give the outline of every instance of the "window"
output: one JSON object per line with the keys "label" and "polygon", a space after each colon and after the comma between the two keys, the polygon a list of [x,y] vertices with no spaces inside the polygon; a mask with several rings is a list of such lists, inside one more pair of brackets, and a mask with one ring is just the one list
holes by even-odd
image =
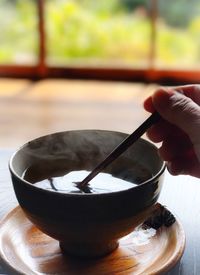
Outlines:
{"label": "window", "polygon": [[77,0],[65,1],[55,0],[46,2],[47,45],[47,61],[49,65],[95,66],[116,67],[148,67],[148,61],[150,45],[150,37],[151,29],[149,17],[147,14],[147,5],[145,4],[134,9],[123,3],[123,1],[115,0],[103,0],[99,1],[89,0]]}
{"label": "window", "polygon": [[200,56],[200,5],[198,0],[179,0],[175,1],[155,0],[104,0],[98,1],[88,0],[0,0],[1,27],[0,50],[0,75],[38,78],[43,77],[63,77],[109,79],[124,80],[159,81],[168,81],[181,83],[198,82],[200,78],[200,70],[199,66]]}
{"label": "window", "polygon": [[15,1],[11,0],[0,0],[0,24],[1,28],[0,45],[0,64],[29,64],[33,65],[37,64],[38,60],[38,43],[37,20],[37,7],[32,0],[27,0],[26,1],[20,0]]}
{"label": "window", "polygon": [[157,29],[156,50],[155,63],[158,68],[193,69],[200,69],[200,2],[196,0],[189,0],[191,1],[183,0],[168,0],[166,4],[166,0],[159,0],[158,4],[159,10],[157,21]]}

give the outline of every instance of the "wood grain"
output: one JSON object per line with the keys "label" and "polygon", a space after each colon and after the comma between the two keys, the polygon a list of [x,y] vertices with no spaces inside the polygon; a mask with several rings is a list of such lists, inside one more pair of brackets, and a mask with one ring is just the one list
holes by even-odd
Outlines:
{"label": "wood grain", "polygon": [[137,275],[148,274],[158,274],[169,269],[181,256],[183,251],[185,236],[181,226],[177,222],[168,228],[163,227],[156,231],[152,229],[146,230],[139,228],[121,240],[118,248],[112,253],[107,256],[95,259],[82,259],[69,257],[66,253],[64,256],[61,252],[58,242],[39,231],[32,223],[28,221],[20,207],[16,207],[0,225],[0,253],[4,260],[4,264],[7,263],[7,268],[11,267],[19,272],[31,275],[32,274],[72,274],[70,275],[80,274],[91,275],[96,274],[100,275],[117,274],[133,274]]}

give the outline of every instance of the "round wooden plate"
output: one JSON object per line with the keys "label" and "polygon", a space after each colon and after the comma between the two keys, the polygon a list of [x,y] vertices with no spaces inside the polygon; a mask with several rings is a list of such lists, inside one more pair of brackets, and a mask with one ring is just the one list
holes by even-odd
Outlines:
{"label": "round wooden plate", "polygon": [[0,255],[4,264],[12,273],[8,274],[24,274],[28,275],[37,274],[51,274],[62,275],[66,274],[79,275],[84,275],[129,274],[137,275],[142,274],[159,274],[167,271],[174,266],[181,257],[183,253],[185,244],[185,235],[182,227],[180,223],[176,221],[173,225],[168,228],[163,226],[157,231],[151,228],[146,230],[141,227],[139,227],[127,236],[120,240],[120,245],[114,252],[107,256],[97,259],[90,260],[73,258],[66,255],[61,254],[58,242],[39,231],[25,216],[20,207],[16,207],[0,224]]}

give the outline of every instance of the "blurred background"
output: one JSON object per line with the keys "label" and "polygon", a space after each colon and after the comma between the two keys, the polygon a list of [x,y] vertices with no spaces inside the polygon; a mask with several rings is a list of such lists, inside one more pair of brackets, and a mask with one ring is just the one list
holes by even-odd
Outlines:
{"label": "blurred background", "polygon": [[45,59],[46,66],[99,66],[139,68],[147,68],[153,65],[157,68],[168,69],[198,69],[200,58],[200,4],[198,0],[167,0],[108,0],[95,1],[91,0],[44,0],[40,1],[32,0],[0,0],[0,22],[1,26],[0,51],[0,64],[36,65],[39,61],[40,47],[40,37],[41,25],[38,29],[38,21],[42,19],[42,28],[45,33]]}
{"label": "blurred background", "polygon": [[129,132],[148,115],[143,111],[142,102],[149,95],[160,85],[178,85],[200,82],[200,2],[196,0],[147,0],[103,0],[99,1],[87,0],[0,0],[0,24],[1,28],[0,47],[0,147],[15,147],[32,138],[52,132],[78,128],[103,128]]}

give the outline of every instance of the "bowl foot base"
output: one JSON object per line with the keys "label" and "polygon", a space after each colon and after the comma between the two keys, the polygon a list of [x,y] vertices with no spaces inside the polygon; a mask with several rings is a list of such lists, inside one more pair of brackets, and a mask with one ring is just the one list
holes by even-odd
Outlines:
{"label": "bowl foot base", "polygon": [[88,258],[93,258],[105,256],[113,251],[117,248],[119,244],[118,241],[114,240],[116,241],[112,241],[104,243],[101,242],[97,243],[83,243],[65,242],[61,241],[60,243],[60,247],[62,251],[63,254],[67,254],[72,256]]}

